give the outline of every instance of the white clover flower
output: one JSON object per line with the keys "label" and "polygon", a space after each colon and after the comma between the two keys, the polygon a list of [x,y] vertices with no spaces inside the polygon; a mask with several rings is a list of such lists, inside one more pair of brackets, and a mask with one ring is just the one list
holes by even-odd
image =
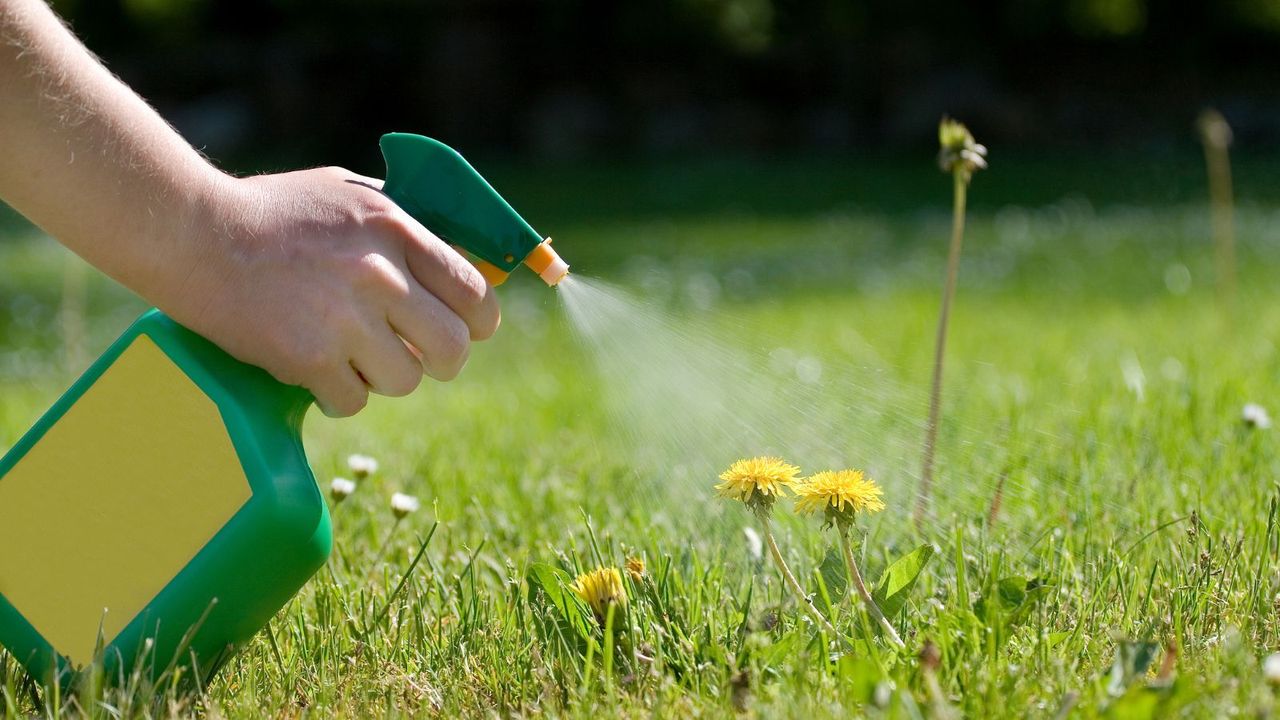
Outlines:
{"label": "white clover flower", "polygon": [[374,458],[370,456],[359,454],[353,454],[348,457],[347,462],[349,468],[353,475],[358,479],[363,479],[377,472],[378,468],[378,461]]}
{"label": "white clover flower", "polygon": [[393,513],[397,519],[402,519],[408,515],[420,509],[420,502],[417,497],[401,493],[394,493],[391,499],[391,508]]}
{"label": "white clover flower", "polygon": [[1242,420],[1247,426],[1260,429],[1266,429],[1271,427],[1271,419],[1266,409],[1260,405],[1253,403],[1247,403],[1242,410]]}
{"label": "white clover flower", "polygon": [[873,694],[873,702],[877,707],[882,708],[887,707],[892,699],[895,687],[891,681],[882,681],[876,684]]}
{"label": "white clover flower", "polygon": [[1280,685],[1280,653],[1274,653],[1264,658],[1262,666],[1263,668],[1263,674],[1266,681],[1274,685]]}
{"label": "white clover flower", "polygon": [[352,494],[356,488],[356,482],[345,478],[337,477],[331,481],[330,488],[330,495],[335,503],[340,503]]}

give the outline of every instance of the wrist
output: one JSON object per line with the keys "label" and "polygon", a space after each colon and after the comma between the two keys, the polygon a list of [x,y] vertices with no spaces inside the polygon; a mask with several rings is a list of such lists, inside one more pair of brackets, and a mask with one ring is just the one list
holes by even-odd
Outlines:
{"label": "wrist", "polygon": [[181,320],[193,320],[192,313],[198,311],[228,276],[228,247],[237,233],[237,218],[244,213],[243,193],[240,181],[200,158],[198,166],[192,166],[172,195],[169,211],[157,231],[162,234],[161,241],[168,251],[156,260],[162,264],[151,273],[157,282],[151,293],[142,293],[153,303]]}

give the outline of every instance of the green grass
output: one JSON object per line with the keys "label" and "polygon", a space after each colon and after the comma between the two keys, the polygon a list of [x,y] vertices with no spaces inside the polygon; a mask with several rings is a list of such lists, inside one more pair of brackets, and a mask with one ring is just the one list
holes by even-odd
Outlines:
{"label": "green grass", "polygon": [[[571,176],[558,193],[546,178],[510,177],[530,216],[578,269],[622,285],[669,313],[688,363],[730,369],[710,390],[742,400],[742,418],[761,434],[703,426],[672,436],[700,393],[662,392],[644,383],[650,375],[599,377],[589,352],[575,340],[553,295],[524,278],[503,289],[505,325],[454,384],[426,386],[407,400],[378,399],[353,421],[310,418],[306,436],[316,474],[327,483],[352,451],[375,455],[383,467],[335,512],[335,557],[271,623],[279,655],[263,633],[210,685],[195,694],[137,688],[56,700],[29,687],[10,658],[0,658],[0,715],[93,713],[254,717],[270,714],[621,717],[848,717],[1049,717],[1260,716],[1276,712],[1276,689],[1262,677],[1261,658],[1280,648],[1279,429],[1251,431],[1239,419],[1246,401],[1280,412],[1280,312],[1273,287],[1280,264],[1280,203],[1257,196],[1240,210],[1241,296],[1235,309],[1214,302],[1207,211],[1182,184],[1173,201],[1123,190],[1142,186],[1150,167],[1130,172],[1095,192],[1052,181],[1043,166],[1012,164],[979,177],[952,329],[933,521],[918,530],[909,523],[947,229],[948,183],[940,174],[895,184],[884,209],[877,208],[874,178],[785,167],[690,172],[665,188],[604,170]],[[937,551],[894,620],[909,648],[895,653],[840,596],[841,573],[819,570],[834,537],[779,505],[776,516],[782,550],[851,643],[848,652],[816,633],[769,565],[752,559],[742,528],[754,524],[745,509],[711,497],[715,471],[735,457],[780,451],[809,471],[833,462],[866,468],[884,484],[889,509],[863,522],[858,551],[871,583],[911,549],[930,543]],[[72,377],[57,319],[67,257],[46,241],[15,239],[0,245],[0,445],[12,444]],[[526,578],[541,563],[573,572],[622,562],[630,555],[646,559],[647,578],[627,584],[631,602],[614,641],[586,620],[594,645],[578,637]],[[101,349],[142,307],[119,288],[95,277],[89,284],[87,348]],[[425,506],[392,533],[388,498],[397,489],[420,495]],[[591,186],[633,188],[638,212],[584,195]],[[783,379],[797,356],[811,356],[823,367],[818,385]],[[926,639],[940,650],[937,698],[917,656]],[[871,189],[872,201],[841,202],[836,181]],[[780,176],[795,202],[770,206],[765,188]],[[422,560],[395,597],[420,543],[438,522]],[[1171,682],[1156,672],[1175,647]],[[1001,477],[1004,485],[994,523],[987,520]],[[734,205],[737,186],[755,200]],[[1015,179],[1030,166],[1032,189]]]}

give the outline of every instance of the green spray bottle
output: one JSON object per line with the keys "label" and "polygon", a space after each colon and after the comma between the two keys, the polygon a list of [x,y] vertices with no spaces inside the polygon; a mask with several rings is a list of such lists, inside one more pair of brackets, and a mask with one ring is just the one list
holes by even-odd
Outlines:
{"label": "green spray bottle", "polygon": [[[304,389],[279,383],[264,370],[242,363],[155,309],[139,317],[0,460],[0,642],[37,680],[61,683],[96,662],[110,679],[139,669],[153,677],[179,665],[206,679],[245,644],[324,563],[332,546],[329,513],[307,462],[299,431],[314,398]],[[478,268],[496,286],[522,262],[553,286],[567,274],[568,266],[456,151],[427,137],[396,133],[381,138],[387,171],[383,192],[433,233],[473,254]]]}

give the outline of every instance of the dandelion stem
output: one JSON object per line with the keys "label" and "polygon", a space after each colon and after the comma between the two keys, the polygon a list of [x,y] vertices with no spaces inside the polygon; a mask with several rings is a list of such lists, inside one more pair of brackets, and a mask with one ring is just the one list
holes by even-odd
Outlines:
{"label": "dandelion stem", "polygon": [[967,180],[962,170],[958,167],[952,172],[954,189],[953,222],[941,308],[936,336],[929,409],[924,445],[920,483],[913,520],[917,528],[921,526],[928,511],[932,488],[934,461],[940,414],[945,349],[951,306],[957,282],[965,219]]}
{"label": "dandelion stem", "polygon": [[1232,179],[1229,156],[1231,130],[1224,117],[1215,110],[1206,110],[1200,117],[1201,133],[1208,173],[1213,236],[1219,296],[1225,302],[1230,303],[1234,297],[1236,280],[1235,237]]}
{"label": "dandelion stem", "polygon": [[846,642],[833,626],[812,603],[785,561],[782,555],[772,532],[770,519],[767,515],[761,517],[766,542],[770,550],[771,555],[783,576],[785,582],[811,617],[832,636]]}
{"label": "dandelion stem", "polygon": [[865,604],[869,613],[880,625],[885,632],[899,648],[906,647],[899,635],[880,609],[867,589],[853,555],[847,529],[840,529],[838,533],[844,557],[852,582]]}

